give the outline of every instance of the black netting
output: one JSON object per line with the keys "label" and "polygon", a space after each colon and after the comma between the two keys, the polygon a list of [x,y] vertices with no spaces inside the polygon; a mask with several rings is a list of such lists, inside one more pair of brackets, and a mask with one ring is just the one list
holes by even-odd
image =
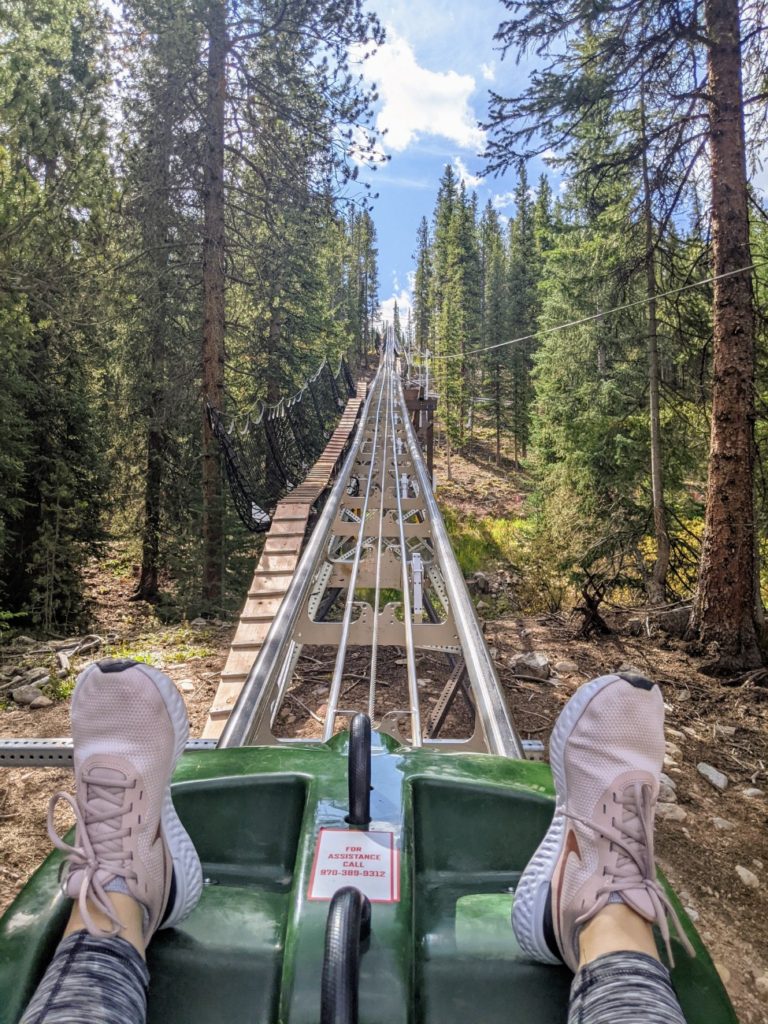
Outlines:
{"label": "black netting", "polygon": [[285,405],[282,401],[277,406],[266,411],[264,416],[266,433],[275,456],[279,463],[279,467],[288,484],[292,487],[298,484],[304,477],[311,463],[307,463],[301,448],[301,442],[294,432],[292,424],[285,411]]}
{"label": "black netting", "polygon": [[343,393],[345,389],[350,397],[354,397],[356,393],[356,387],[347,361],[342,356],[339,369],[337,376],[337,381],[339,385],[339,391]]}
{"label": "black netting", "polygon": [[339,410],[336,396],[335,383],[332,372],[326,361],[315,376],[308,384],[313,392],[323,425],[326,438],[330,437],[339,414]]}
{"label": "black netting", "polygon": [[319,419],[316,407],[308,388],[305,389],[285,404],[285,411],[291,423],[294,435],[298,442],[302,452],[310,464],[314,463],[323,450],[325,437],[324,426]]}
{"label": "black netting", "polygon": [[270,456],[262,419],[254,422],[249,417],[243,430],[227,429],[219,412],[208,405],[208,411],[212,430],[220,445],[224,459],[225,468],[233,500],[240,518],[248,528],[255,532],[267,530],[271,522],[268,510],[274,506],[277,495],[284,486],[284,481],[279,483],[269,466],[274,463]]}
{"label": "black netting", "polygon": [[256,532],[269,529],[271,512],[281,497],[302,481],[323,450],[336,425],[348,395],[354,394],[354,383],[344,359],[335,375],[326,361],[301,392],[271,408],[264,409],[257,419],[248,416],[242,429],[226,425],[220,411],[207,406],[212,430],[220,445],[232,496],[239,516],[247,527]]}

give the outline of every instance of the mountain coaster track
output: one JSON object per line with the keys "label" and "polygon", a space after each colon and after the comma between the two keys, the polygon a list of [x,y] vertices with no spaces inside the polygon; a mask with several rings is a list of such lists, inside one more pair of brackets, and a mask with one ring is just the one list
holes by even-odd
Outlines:
{"label": "mountain coaster track", "polygon": [[[267,635],[219,741],[221,747],[292,742],[274,735],[273,726],[303,650],[314,645],[336,652],[319,742],[326,741],[357,712],[367,711],[376,728],[413,747],[427,745],[479,750],[521,758],[523,749],[508,714],[501,688],[432,491],[431,482],[405,401],[394,345],[389,341],[368,394],[352,444]],[[421,707],[416,661],[419,651],[449,658],[450,676],[436,708],[426,718]],[[352,647],[368,651],[367,696],[359,707],[341,699],[346,663]],[[474,707],[474,731],[467,739],[442,739],[439,735],[446,711],[461,691]],[[388,670],[403,661],[408,706],[383,708],[378,686],[378,669],[386,659]],[[397,649],[404,651],[404,658],[391,657]]]}
{"label": "mountain coaster track", "polygon": [[[501,686],[432,490],[431,479],[408,410],[399,371],[399,358],[390,338],[373,382],[350,401],[329,446],[306,480],[278,505],[202,738],[193,742],[195,748],[326,742],[358,711],[366,711],[375,727],[407,746],[480,751],[514,757],[524,757],[523,746],[511,721]],[[298,675],[299,659],[316,649],[334,663],[322,717],[306,708],[309,729],[300,727],[298,736],[279,735],[278,713]],[[71,760],[67,740],[0,740],[0,763],[60,765]],[[425,655],[445,663],[445,684],[435,704],[426,709],[416,661]],[[358,426],[303,552],[299,554],[309,515],[342,452],[356,415]],[[441,732],[458,697],[469,712],[471,734],[443,739]],[[361,696],[353,699],[343,687],[352,658],[359,683],[361,657],[368,688],[354,687]]]}
{"label": "mountain coaster track", "polygon": [[[390,340],[365,400],[351,399],[343,422],[306,480],[278,505],[249,595],[207,727],[219,734],[191,742],[175,773],[173,803],[201,858],[205,883],[200,901],[188,919],[162,933],[147,950],[152,979],[148,995],[148,1024],[212,1024],[225,1018],[274,1024],[459,1024],[478,1018],[489,1024],[508,1024],[510,1011],[534,1024],[561,1024],[572,978],[565,968],[535,963],[519,948],[509,920],[519,878],[552,820],[554,797],[549,767],[528,761],[510,719],[493,664],[438,509],[398,371],[399,360]],[[60,889],[61,853],[55,850],[28,883],[0,923],[0,1024],[17,1022],[67,916],[69,903]],[[679,917],[698,955],[689,959],[676,936],[673,982],[689,1024],[737,1024],[727,994],[683,907]],[[0,766],[64,766],[73,759],[69,740],[0,740]],[[313,693],[325,701],[291,737],[281,734],[281,705],[307,680],[301,661],[333,666]],[[416,666],[425,659],[442,665],[447,675],[443,692],[430,710]],[[468,736],[446,728],[455,707],[470,709]],[[324,492],[328,494],[300,557],[308,517]]]}

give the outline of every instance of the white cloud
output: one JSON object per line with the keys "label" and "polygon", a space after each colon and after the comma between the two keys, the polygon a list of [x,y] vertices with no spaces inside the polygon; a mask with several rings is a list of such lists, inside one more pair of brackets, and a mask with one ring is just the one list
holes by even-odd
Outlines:
{"label": "white cloud", "polygon": [[461,157],[456,156],[453,161],[455,170],[460,181],[468,188],[473,189],[477,187],[483,180],[482,176],[473,175],[467,167]]}
{"label": "white cloud", "polygon": [[407,320],[408,311],[411,307],[411,296],[408,290],[400,288],[399,293],[396,289],[388,299],[382,301],[380,305],[380,315],[379,319],[387,322],[392,323],[394,314],[394,304],[397,302],[401,324],[404,328]]}
{"label": "white cloud", "polygon": [[[436,72],[420,66],[409,42],[388,26],[387,41],[362,65],[365,79],[376,83],[382,105],[376,120],[377,128],[388,133],[383,141],[387,148],[397,152],[404,150],[423,135],[435,135],[449,139],[464,149],[480,150],[484,143],[484,136],[470,103],[470,98],[475,89],[475,79],[470,75],[462,75],[453,70]],[[363,51],[358,48],[352,53],[353,59],[362,59]]]}
{"label": "white cloud", "polygon": [[513,205],[514,201],[514,191],[509,191],[501,194],[495,194],[492,198],[492,206],[498,211]]}
{"label": "white cloud", "polygon": [[392,175],[387,172],[385,176],[383,173],[379,179],[371,179],[374,186],[379,185],[382,187],[387,186],[409,189],[422,190],[434,190],[434,181],[427,180],[426,178],[413,178],[402,176]]}
{"label": "white cloud", "polygon": [[483,62],[480,66],[481,73],[484,80],[491,82],[495,80],[495,67],[494,63],[487,63]]}

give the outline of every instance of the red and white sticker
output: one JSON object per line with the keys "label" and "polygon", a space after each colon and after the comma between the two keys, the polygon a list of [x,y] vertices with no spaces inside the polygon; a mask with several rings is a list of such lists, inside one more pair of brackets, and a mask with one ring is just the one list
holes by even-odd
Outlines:
{"label": "red and white sticker", "polygon": [[360,890],[371,902],[390,903],[399,901],[399,887],[398,854],[393,831],[353,831],[337,829],[320,829],[309,885],[308,898],[312,900],[330,900],[336,891],[346,886],[353,886]]}

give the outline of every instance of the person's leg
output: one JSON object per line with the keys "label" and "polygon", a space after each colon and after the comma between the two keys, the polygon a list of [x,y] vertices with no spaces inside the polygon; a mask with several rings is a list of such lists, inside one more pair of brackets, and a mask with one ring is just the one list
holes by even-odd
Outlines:
{"label": "person's leg", "polygon": [[[49,810],[49,831],[55,845],[68,853],[63,888],[74,901],[62,941],[19,1024],[141,1024],[145,1020],[148,974],[144,958],[145,948],[157,928],[175,925],[194,908],[203,886],[199,858],[174,810],[170,795],[171,775],[189,734],[185,706],[172,681],[156,670],[131,662],[106,660],[91,666],[80,675],[72,703],[72,726],[77,799],[57,793]],[[71,847],[54,832],[53,811],[60,798],[72,804],[77,823],[75,843]]]}
{"label": "person's leg", "polygon": [[536,960],[551,963],[565,962],[575,973],[569,1019],[572,1024],[606,1024],[620,1020],[624,1024],[684,1024],[683,1015],[673,991],[668,972],[658,959],[652,925],[659,925],[671,961],[668,916],[672,919],[685,947],[693,952],[656,877],[653,849],[653,820],[664,753],[663,703],[659,689],[641,677],[603,676],[580,688],[562,711],[551,737],[550,756],[558,799],[552,825],[519,881],[512,920],[521,949]]}

